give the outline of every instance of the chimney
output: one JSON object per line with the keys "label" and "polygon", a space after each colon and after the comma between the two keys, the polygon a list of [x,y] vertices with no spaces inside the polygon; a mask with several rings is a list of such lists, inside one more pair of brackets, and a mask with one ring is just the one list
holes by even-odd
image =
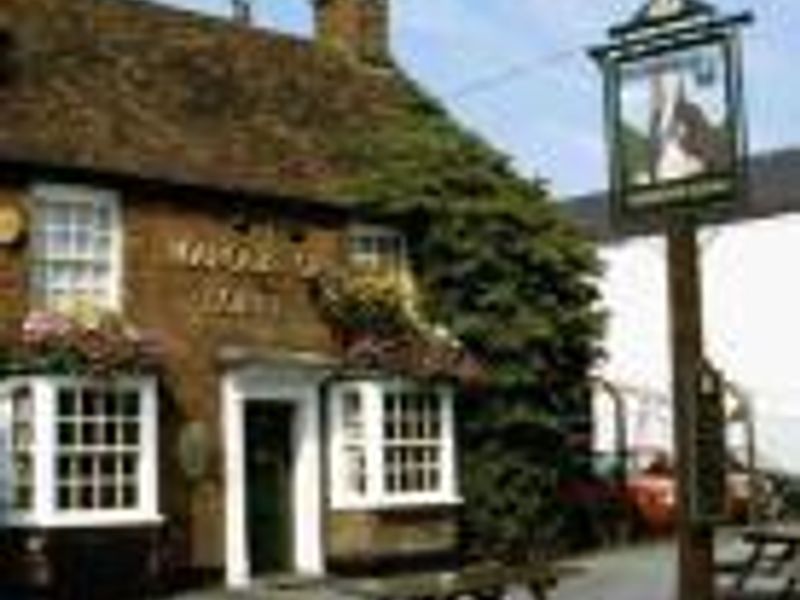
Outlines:
{"label": "chimney", "polygon": [[252,5],[251,0],[232,0],[232,16],[233,20],[242,24],[247,25],[252,24]]}
{"label": "chimney", "polygon": [[319,43],[331,47],[337,48],[358,60],[376,65],[386,64],[390,62],[389,38],[389,0],[315,0],[316,35]]}

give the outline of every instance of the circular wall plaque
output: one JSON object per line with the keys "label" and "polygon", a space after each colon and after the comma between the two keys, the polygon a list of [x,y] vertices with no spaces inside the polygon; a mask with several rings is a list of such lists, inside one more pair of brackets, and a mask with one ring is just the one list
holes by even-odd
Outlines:
{"label": "circular wall plaque", "polygon": [[0,206],[0,244],[5,245],[9,245],[18,241],[22,235],[24,228],[24,218],[20,209],[12,206]]}

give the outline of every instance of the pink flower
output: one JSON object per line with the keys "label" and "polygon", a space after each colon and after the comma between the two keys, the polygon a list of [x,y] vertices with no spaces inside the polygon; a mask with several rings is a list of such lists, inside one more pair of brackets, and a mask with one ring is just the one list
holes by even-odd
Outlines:
{"label": "pink flower", "polygon": [[83,322],[73,317],[43,310],[31,311],[23,322],[19,338],[21,355],[33,361],[39,361],[54,357],[61,361],[66,355],[77,367],[100,373],[122,370],[157,367],[163,357],[163,345],[155,332],[141,330],[124,320],[120,315],[111,313],[105,314],[95,323]]}
{"label": "pink flower", "polygon": [[22,326],[22,342],[28,344],[39,344],[53,338],[61,338],[69,335],[73,328],[72,322],[66,316],[51,312],[39,310],[33,310],[26,318]]}

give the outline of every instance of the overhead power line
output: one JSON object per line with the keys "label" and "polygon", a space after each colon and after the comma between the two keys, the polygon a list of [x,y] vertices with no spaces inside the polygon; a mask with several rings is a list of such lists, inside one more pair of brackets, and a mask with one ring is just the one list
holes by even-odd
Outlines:
{"label": "overhead power line", "polygon": [[462,85],[444,96],[451,100],[455,100],[493,89],[520,78],[531,75],[538,71],[555,66],[586,51],[582,47],[562,50],[546,54],[531,62],[518,63],[493,74],[473,80]]}

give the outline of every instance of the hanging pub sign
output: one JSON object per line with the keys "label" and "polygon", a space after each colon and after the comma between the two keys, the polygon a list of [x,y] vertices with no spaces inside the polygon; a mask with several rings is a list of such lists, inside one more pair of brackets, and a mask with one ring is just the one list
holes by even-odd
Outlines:
{"label": "hanging pub sign", "polygon": [[646,213],[705,213],[712,206],[730,205],[739,198],[744,154],[740,83],[740,59],[735,25],[750,18],[746,15],[722,20],[710,6],[702,3],[665,1],[652,3],[630,23],[611,29],[612,44],[593,50],[593,54],[600,62],[605,74],[608,142],[611,150],[611,185],[612,203],[616,217],[630,219]]}

